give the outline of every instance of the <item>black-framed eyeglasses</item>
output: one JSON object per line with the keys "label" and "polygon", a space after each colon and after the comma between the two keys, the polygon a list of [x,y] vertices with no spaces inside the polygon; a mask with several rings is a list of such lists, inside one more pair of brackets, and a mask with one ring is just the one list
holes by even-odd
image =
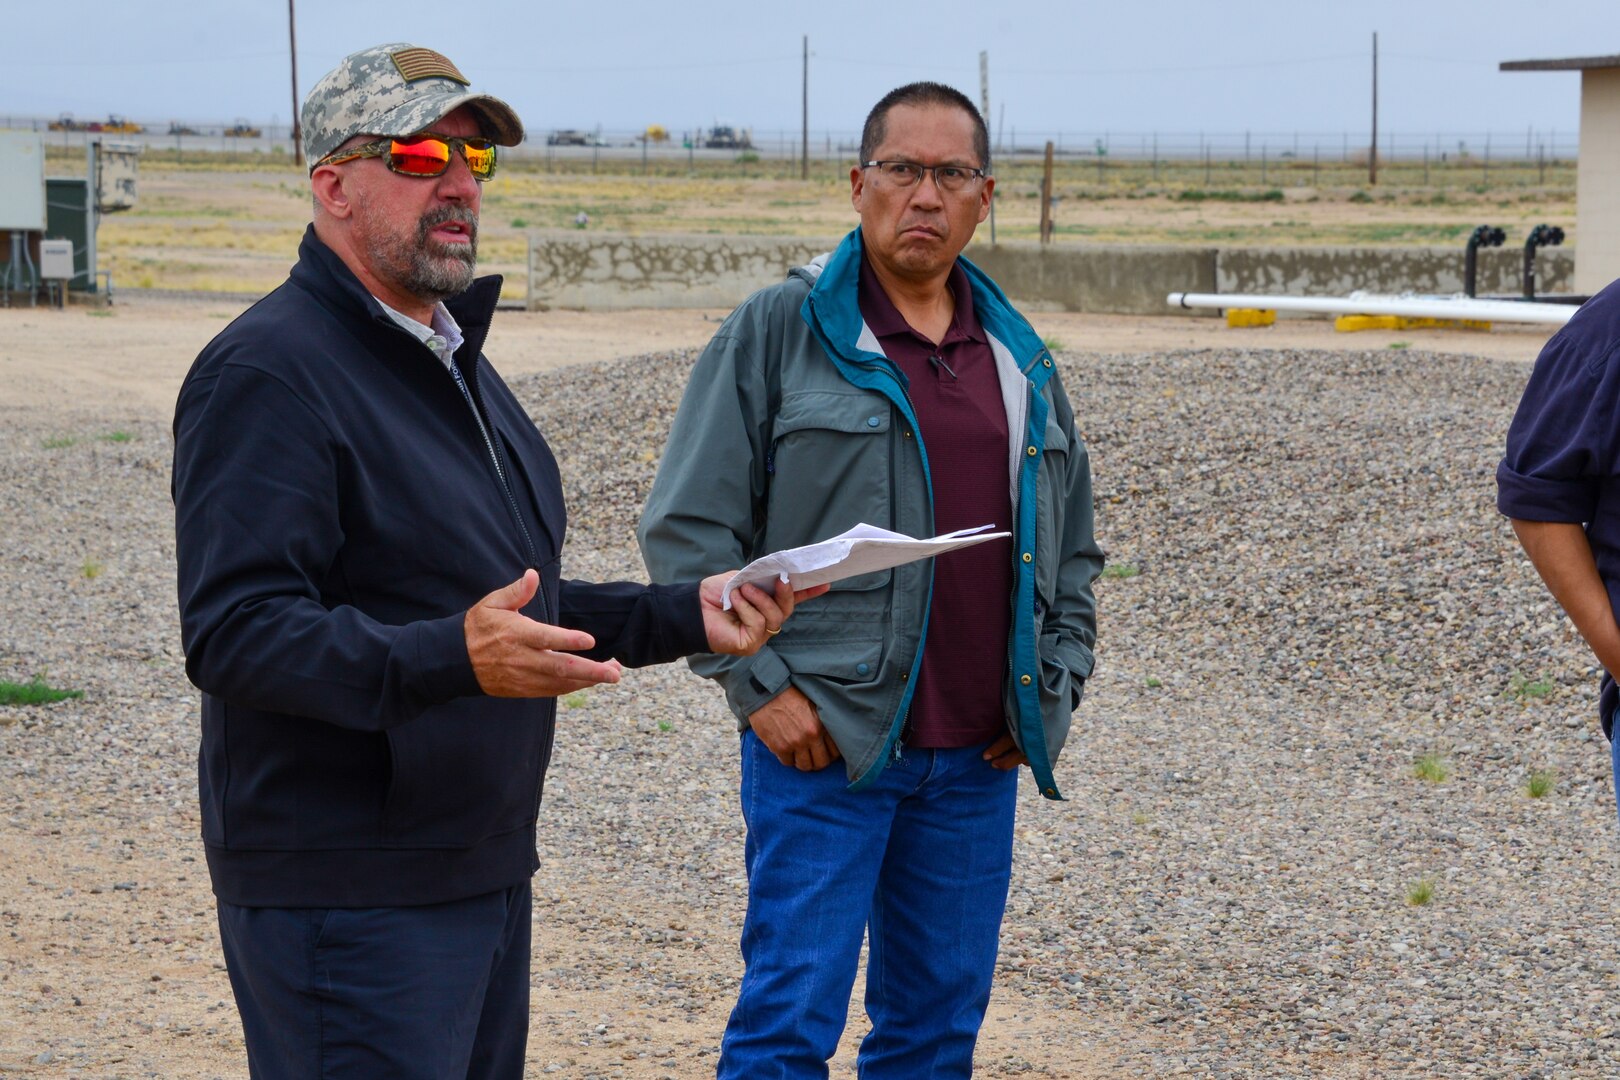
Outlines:
{"label": "black-framed eyeglasses", "polygon": [[928,165],[902,160],[873,160],[860,163],[862,168],[877,168],[885,181],[896,188],[909,188],[919,184],[924,174],[932,173],[935,186],[943,191],[955,193],[965,190],[975,180],[980,180],[988,176],[985,169],[953,164]]}
{"label": "black-framed eyeglasses", "polygon": [[408,137],[383,138],[345,150],[336,150],[311,166],[311,171],[323,165],[334,165],[361,158],[382,157],[390,171],[403,175],[420,178],[437,178],[448,170],[453,151],[461,153],[475,179],[482,182],[492,178],[496,164],[496,145],[489,139],[422,134]]}

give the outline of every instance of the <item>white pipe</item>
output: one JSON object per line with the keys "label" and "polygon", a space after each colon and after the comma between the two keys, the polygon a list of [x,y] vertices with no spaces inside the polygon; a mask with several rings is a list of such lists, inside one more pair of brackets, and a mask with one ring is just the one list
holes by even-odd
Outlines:
{"label": "white pipe", "polygon": [[1385,296],[1355,292],[1346,297],[1304,297],[1279,295],[1171,293],[1166,300],[1172,307],[1228,309],[1238,308],[1304,312],[1323,314],[1389,315],[1410,317],[1505,322],[1523,322],[1556,325],[1565,324],[1577,309],[1577,305],[1478,299],[1465,297]]}

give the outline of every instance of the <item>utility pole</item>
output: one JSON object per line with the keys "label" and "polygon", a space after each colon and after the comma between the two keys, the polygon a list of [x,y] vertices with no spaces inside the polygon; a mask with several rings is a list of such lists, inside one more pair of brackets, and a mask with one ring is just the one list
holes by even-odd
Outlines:
{"label": "utility pole", "polygon": [[301,138],[300,107],[298,92],[294,0],[288,0],[289,18],[289,33],[291,60],[292,102],[292,140],[294,145],[295,163],[301,168],[305,165]]}
{"label": "utility pole", "polygon": [[1375,31],[1372,36],[1372,99],[1371,138],[1369,150],[1369,186],[1375,186],[1377,182],[1377,157],[1378,153],[1377,140],[1378,90],[1378,35]]}
{"label": "utility pole", "polygon": [[[979,57],[981,88],[981,121],[987,125],[990,112],[990,102],[988,84],[988,51],[981,50]],[[992,188],[989,220],[991,244],[996,244],[996,229],[994,193]]]}
{"label": "utility pole", "polygon": [[801,180],[808,180],[808,34],[803,36],[803,78],[802,101],[802,135],[801,158]]}

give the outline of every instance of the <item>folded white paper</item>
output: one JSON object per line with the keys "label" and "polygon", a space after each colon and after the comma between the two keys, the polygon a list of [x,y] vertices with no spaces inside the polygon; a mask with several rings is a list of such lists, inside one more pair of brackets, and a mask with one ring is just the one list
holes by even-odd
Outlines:
{"label": "folded white paper", "polygon": [[722,592],[722,608],[730,611],[732,590],[753,583],[771,592],[776,580],[786,580],[797,590],[889,568],[1010,535],[1009,531],[985,533],[993,524],[957,531],[922,540],[862,523],[838,535],[821,542],[771,553],[750,563],[728,581]]}

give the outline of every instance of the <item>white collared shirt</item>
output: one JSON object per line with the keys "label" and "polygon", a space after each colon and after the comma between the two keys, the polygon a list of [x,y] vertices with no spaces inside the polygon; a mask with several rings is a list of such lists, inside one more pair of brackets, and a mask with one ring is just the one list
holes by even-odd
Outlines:
{"label": "white collared shirt", "polygon": [[442,302],[436,303],[431,314],[431,327],[400,312],[374,296],[380,306],[394,321],[410,332],[430,350],[448,369],[452,368],[454,354],[465,341],[457,323]]}

